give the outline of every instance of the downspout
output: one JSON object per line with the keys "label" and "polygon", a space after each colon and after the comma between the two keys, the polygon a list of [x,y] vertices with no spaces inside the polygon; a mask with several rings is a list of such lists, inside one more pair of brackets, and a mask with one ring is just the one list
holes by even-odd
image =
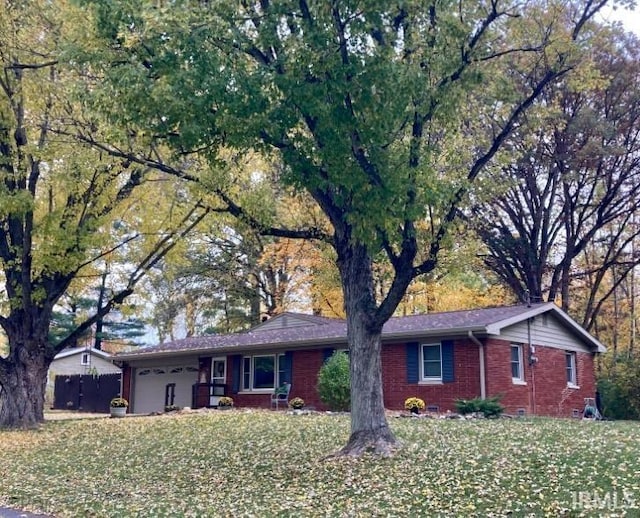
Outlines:
{"label": "downspout", "polygon": [[531,324],[534,319],[530,317],[527,321],[527,335],[529,354],[529,361],[531,380],[530,403],[531,410],[533,415],[537,414],[536,413],[536,397],[535,374],[535,365],[538,359],[535,355],[535,348],[532,343],[532,333]]}
{"label": "downspout", "polygon": [[486,399],[486,378],[485,367],[484,346],[482,342],[474,335],[472,331],[468,331],[468,335],[469,339],[479,347],[479,359],[480,381],[480,397],[482,400]]}

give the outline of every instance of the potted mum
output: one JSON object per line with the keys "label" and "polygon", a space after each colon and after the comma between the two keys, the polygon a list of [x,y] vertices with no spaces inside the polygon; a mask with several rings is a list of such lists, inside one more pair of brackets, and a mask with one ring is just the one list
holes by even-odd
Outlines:
{"label": "potted mum", "polygon": [[289,406],[293,409],[295,410],[299,410],[303,408],[305,404],[304,400],[303,399],[299,397],[295,397],[289,402]]}
{"label": "potted mum", "polygon": [[226,409],[230,409],[233,407],[233,403],[234,403],[232,398],[227,396],[222,396],[218,401],[218,408],[223,410]]}
{"label": "potted mum", "polygon": [[110,413],[111,417],[125,417],[127,410],[129,404],[127,400],[119,396],[113,398],[110,402]]}
{"label": "potted mum", "polygon": [[415,397],[410,397],[405,400],[404,405],[405,410],[409,411],[413,414],[418,414],[425,408],[425,404],[423,400],[419,398]]}

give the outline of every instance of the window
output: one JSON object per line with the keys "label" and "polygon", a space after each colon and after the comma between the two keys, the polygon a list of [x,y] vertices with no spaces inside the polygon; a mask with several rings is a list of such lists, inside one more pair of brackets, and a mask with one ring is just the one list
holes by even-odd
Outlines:
{"label": "window", "polygon": [[512,381],[516,383],[521,383],[525,382],[524,377],[523,350],[523,346],[518,344],[514,345],[511,345],[511,367]]}
{"label": "window", "polygon": [[242,389],[246,391],[255,390],[271,390],[280,385],[280,380],[285,378],[285,369],[284,354],[261,355],[249,356],[243,358]]}
{"label": "window", "polygon": [[422,368],[421,376],[423,380],[442,380],[442,355],[441,344],[423,344],[421,347],[422,360],[421,364]]}
{"label": "window", "polygon": [[565,356],[566,362],[567,384],[571,386],[577,386],[576,365],[576,352],[566,352]]}
{"label": "window", "polygon": [[284,360],[284,354],[278,354],[278,367],[277,386],[279,386],[286,381],[290,383],[292,380],[286,378],[286,364]]}
{"label": "window", "polygon": [[243,357],[243,372],[242,381],[243,379],[242,386],[243,390],[251,390],[251,375],[252,357]]}
{"label": "window", "polygon": [[214,358],[212,360],[211,377],[212,381],[219,383],[224,383],[226,379],[226,358]]}
{"label": "window", "polygon": [[90,353],[86,352],[83,352],[81,356],[81,365],[90,365]]}

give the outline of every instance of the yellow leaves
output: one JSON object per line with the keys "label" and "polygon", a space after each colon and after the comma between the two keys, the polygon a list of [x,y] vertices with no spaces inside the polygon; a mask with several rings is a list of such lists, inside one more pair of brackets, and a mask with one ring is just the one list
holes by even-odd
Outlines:
{"label": "yellow leaves", "polygon": [[547,516],[570,513],[580,514],[580,490],[613,502],[628,506],[616,512],[633,516],[638,510],[640,486],[637,481],[640,461],[635,450],[640,437],[637,425],[623,422],[592,423],[556,419],[460,421],[394,419],[391,425],[405,446],[393,458],[375,458],[319,460],[345,443],[350,429],[347,416],[316,414],[302,416],[255,410],[180,415],[47,423],[40,431],[0,432],[4,463],[0,464],[0,503],[23,506],[61,516],[312,516],[501,516]]}

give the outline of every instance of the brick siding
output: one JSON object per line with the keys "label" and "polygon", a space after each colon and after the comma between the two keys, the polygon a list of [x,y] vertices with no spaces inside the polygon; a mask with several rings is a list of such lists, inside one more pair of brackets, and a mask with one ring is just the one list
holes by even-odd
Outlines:
{"label": "brick siding", "polygon": [[577,384],[579,388],[567,387],[565,350],[536,345],[535,354],[539,361],[529,366],[529,346],[523,345],[524,367],[524,379],[527,385],[518,385],[513,383],[511,375],[510,356],[511,343],[501,340],[489,340],[485,350],[487,389],[487,396],[502,395],[501,403],[506,407],[506,412],[515,414],[521,407],[528,414],[562,417],[571,417],[575,408],[581,412],[584,408],[584,397],[595,397],[594,354],[585,352],[576,352],[577,374]]}
{"label": "brick siding", "polygon": [[455,410],[455,399],[461,398],[468,399],[480,396],[479,355],[478,346],[469,341],[454,341],[454,382],[434,384],[407,383],[407,361],[405,344],[384,344],[382,350],[383,380],[383,387],[385,407],[391,410],[403,410],[405,399],[409,397],[418,397],[424,400],[427,406],[437,405],[440,412],[451,411]]}
{"label": "brick siding", "polygon": [[[511,345],[508,341],[493,339],[486,342],[484,349],[486,389],[486,397],[499,395],[507,413],[516,414],[522,408],[526,414],[571,417],[574,409],[580,412],[584,409],[584,397],[595,397],[594,354],[580,352],[576,354],[578,388],[567,387],[565,351],[537,345],[535,355],[539,361],[532,366],[528,364],[529,353],[527,344],[523,346],[524,374],[525,385],[514,384],[511,375]],[[480,396],[479,346],[467,339],[454,341],[454,382],[434,384],[408,383],[407,378],[407,355],[405,343],[384,344],[382,348],[383,388],[385,407],[391,410],[401,410],[405,399],[413,396],[422,398],[428,406],[437,406],[440,412],[455,411],[455,399],[471,399]],[[323,349],[293,351],[292,388],[290,398],[301,397],[307,405],[320,410],[327,408],[321,402],[316,389],[318,372],[324,360]],[[237,407],[270,407],[270,394],[237,393],[231,394]],[[128,396],[130,369],[126,367],[123,371],[124,398]],[[231,355],[227,360],[227,386],[232,387]],[[201,361],[200,368],[205,370],[209,368]]]}

